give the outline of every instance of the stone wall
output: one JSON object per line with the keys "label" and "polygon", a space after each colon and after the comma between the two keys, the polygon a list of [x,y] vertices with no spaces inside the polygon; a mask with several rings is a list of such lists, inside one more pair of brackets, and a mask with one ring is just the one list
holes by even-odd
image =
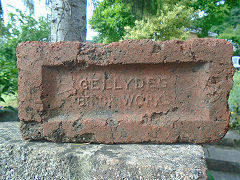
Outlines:
{"label": "stone wall", "polygon": [[21,134],[19,130],[19,123],[15,122],[4,122],[0,124],[0,179],[13,180],[43,179],[56,180],[83,180],[124,179],[128,180],[139,179],[145,179],[149,180],[158,179],[175,179],[198,180],[206,179],[206,168],[203,149],[200,145],[183,144],[169,145],[136,144],[126,145],[109,145],[82,143],[84,144],[70,143],[33,142],[25,141],[21,140]]}

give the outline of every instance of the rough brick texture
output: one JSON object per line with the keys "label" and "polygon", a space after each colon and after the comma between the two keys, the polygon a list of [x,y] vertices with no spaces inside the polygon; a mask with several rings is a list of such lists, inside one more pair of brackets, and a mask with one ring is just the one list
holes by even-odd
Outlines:
{"label": "rough brick texture", "polygon": [[196,39],[185,42],[177,41],[154,42],[150,40],[131,40],[109,44],[97,44],[74,42],[49,43],[41,42],[25,42],[18,45],[17,51],[19,75],[19,117],[21,121],[21,129],[24,139],[45,140],[60,142],[86,142],[109,143],[126,143],[145,142],[162,143],[185,142],[202,143],[216,141],[222,138],[227,131],[230,115],[227,102],[229,91],[231,90],[233,70],[231,58],[232,54],[232,47],[230,43],[224,40],[210,39]]}

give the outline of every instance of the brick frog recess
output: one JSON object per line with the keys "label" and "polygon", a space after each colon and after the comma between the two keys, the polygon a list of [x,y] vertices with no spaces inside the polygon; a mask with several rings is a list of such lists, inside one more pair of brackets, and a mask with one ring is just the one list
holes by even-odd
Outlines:
{"label": "brick frog recess", "polygon": [[109,44],[97,44],[74,42],[49,43],[41,42],[25,42],[18,45],[17,51],[19,75],[19,117],[21,121],[21,129],[24,139],[45,140],[60,142],[85,142],[108,143],[129,143],[146,142],[163,143],[186,142],[200,143],[216,141],[222,138],[227,131],[230,115],[227,102],[229,92],[232,86],[233,69],[231,60],[232,52],[232,45],[225,40],[209,39],[195,39],[186,42],[182,41],[176,41],[154,42],[150,40],[131,40]]}

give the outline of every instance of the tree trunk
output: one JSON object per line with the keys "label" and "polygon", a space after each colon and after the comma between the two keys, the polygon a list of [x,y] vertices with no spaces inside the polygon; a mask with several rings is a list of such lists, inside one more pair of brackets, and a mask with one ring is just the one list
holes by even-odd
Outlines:
{"label": "tree trunk", "polygon": [[85,42],[86,40],[86,16],[87,0],[52,0],[51,7],[51,42],[68,41],[78,41]]}

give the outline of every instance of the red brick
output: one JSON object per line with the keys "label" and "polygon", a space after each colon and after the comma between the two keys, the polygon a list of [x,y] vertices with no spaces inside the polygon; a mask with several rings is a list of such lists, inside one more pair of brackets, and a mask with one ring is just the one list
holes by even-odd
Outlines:
{"label": "red brick", "polygon": [[223,137],[228,129],[230,115],[227,101],[232,85],[233,68],[231,59],[232,55],[232,45],[225,40],[209,39],[194,39],[189,41],[176,41],[154,42],[150,40],[131,40],[109,44],[97,44],[74,42],[49,43],[41,42],[25,42],[18,45],[17,51],[19,75],[19,117],[21,121],[21,129],[24,139],[45,140],[60,142],[86,142],[109,143],[124,143],[147,142],[162,143],[185,142],[201,143],[217,141]]}

